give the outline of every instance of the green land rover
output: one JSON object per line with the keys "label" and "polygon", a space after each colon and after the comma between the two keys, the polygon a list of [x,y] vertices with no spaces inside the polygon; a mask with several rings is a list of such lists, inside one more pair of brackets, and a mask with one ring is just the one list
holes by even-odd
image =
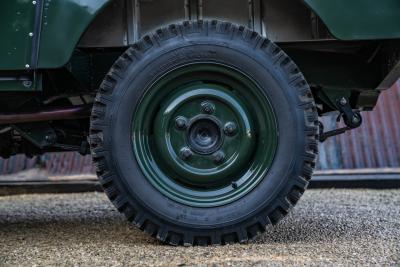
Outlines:
{"label": "green land rover", "polygon": [[[373,110],[381,91],[390,88],[400,76],[400,0],[92,0],[8,0],[0,2],[0,156],[5,158],[18,154],[30,156],[51,152],[72,151],[92,155],[99,179],[106,193],[117,209],[142,230],[164,242],[175,245],[201,245],[245,242],[283,218],[302,196],[312,176],[318,151],[318,142],[360,126],[362,122],[361,111]],[[325,132],[319,117],[336,111],[344,127]]]}

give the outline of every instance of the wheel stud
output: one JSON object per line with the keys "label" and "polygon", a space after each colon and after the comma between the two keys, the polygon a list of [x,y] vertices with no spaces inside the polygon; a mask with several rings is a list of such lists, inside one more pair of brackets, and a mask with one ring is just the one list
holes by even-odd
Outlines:
{"label": "wheel stud", "polygon": [[177,117],[175,121],[175,125],[178,130],[185,130],[187,127],[188,123],[186,118],[179,116],[181,117]]}
{"label": "wheel stud", "polygon": [[343,106],[347,105],[348,102],[346,98],[344,97],[342,97],[339,101],[339,103]]}
{"label": "wheel stud", "polygon": [[225,154],[221,151],[216,152],[213,156],[214,162],[216,164],[221,164],[223,163],[225,159]]}
{"label": "wheel stud", "polygon": [[201,104],[202,110],[203,113],[208,114],[213,114],[215,111],[215,106],[211,103],[207,101],[206,101]]}
{"label": "wheel stud", "polygon": [[180,152],[180,157],[185,161],[189,160],[192,157],[193,153],[190,149],[191,148],[185,147],[181,149]]}
{"label": "wheel stud", "polygon": [[236,124],[232,122],[229,122],[225,124],[224,129],[224,133],[228,136],[232,136],[236,134],[237,128]]}

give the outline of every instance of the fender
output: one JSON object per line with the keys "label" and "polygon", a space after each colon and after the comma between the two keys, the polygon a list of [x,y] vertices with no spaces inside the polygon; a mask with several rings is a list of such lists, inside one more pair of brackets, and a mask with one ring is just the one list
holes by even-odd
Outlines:
{"label": "fender", "polygon": [[79,40],[87,28],[94,19],[112,0],[44,0],[43,12],[42,17],[43,17],[42,24],[38,68],[57,68],[66,64],[69,60]]}
{"label": "fender", "polygon": [[16,70],[44,68],[57,68],[62,66],[68,62],[79,40],[84,33],[86,29],[94,19],[112,0],[12,0],[10,1],[0,1],[0,32],[2,35],[2,40],[0,43],[0,70]]}
{"label": "fender", "polygon": [[[371,0],[301,0],[314,12],[320,17],[335,38],[343,40],[360,40],[400,38],[400,0],[385,0],[381,1]],[[60,67],[67,63],[71,56],[79,40],[89,25],[96,17],[112,0],[44,0],[43,20],[38,68],[55,68]]]}

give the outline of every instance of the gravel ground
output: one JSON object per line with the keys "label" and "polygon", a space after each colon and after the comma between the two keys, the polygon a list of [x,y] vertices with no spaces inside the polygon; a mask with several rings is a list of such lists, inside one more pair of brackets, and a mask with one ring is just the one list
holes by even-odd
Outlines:
{"label": "gravel ground", "polygon": [[306,265],[381,265],[400,266],[400,190],[309,190],[290,215],[274,228],[269,228],[267,232],[249,244],[206,247],[173,247],[161,244],[145,235],[127,223],[123,217],[116,212],[102,193],[53,195],[37,195],[9,196],[0,198],[0,266],[90,265],[124,266],[128,265],[151,266],[221,265],[225,266]]}

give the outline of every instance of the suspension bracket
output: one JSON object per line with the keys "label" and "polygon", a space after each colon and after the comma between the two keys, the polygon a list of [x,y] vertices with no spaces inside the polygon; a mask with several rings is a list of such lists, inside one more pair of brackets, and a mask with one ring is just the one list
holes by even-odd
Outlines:
{"label": "suspension bracket", "polygon": [[323,122],[319,122],[320,132],[319,141],[322,142],[326,141],[328,138],[342,134],[350,130],[357,128],[361,126],[363,121],[362,117],[359,111],[353,111],[348,99],[344,97],[338,99],[336,104],[340,113],[337,119],[338,123],[343,117],[344,124],[347,126],[330,131],[324,132],[324,127],[322,123]]}

